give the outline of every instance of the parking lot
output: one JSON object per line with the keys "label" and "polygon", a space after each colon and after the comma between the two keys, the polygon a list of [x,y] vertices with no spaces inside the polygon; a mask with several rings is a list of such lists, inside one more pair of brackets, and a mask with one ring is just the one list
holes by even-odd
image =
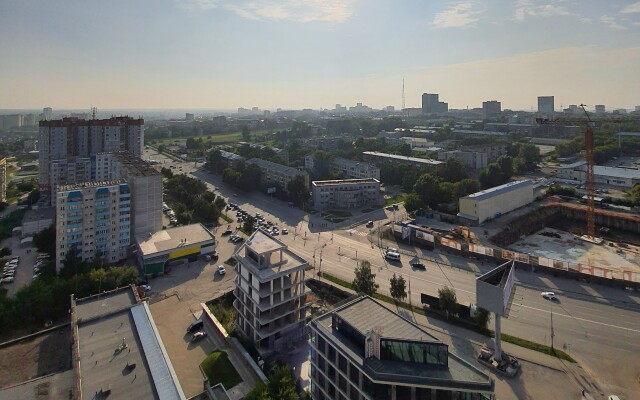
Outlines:
{"label": "parking lot", "polygon": [[10,238],[6,239],[0,243],[0,247],[6,247],[12,249],[12,254],[9,256],[4,258],[7,262],[14,257],[19,257],[19,261],[13,275],[13,282],[3,282],[2,287],[7,289],[8,293],[8,296],[14,296],[17,291],[23,286],[31,282],[34,278],[34,266],[36,262],[37,250],[33,247],[28,247],[24,248],[20,247],[20,236],[13,236]]}
{"label": "parking lot", "polygon": [[[224,277],[217,273],[217,268],[226,261],[240,244],[232,244],[228,238],[221,236],[223,229],[218,228],[213,231],[217,241],[218,260],[207,261],[202,259],[191,263],[172,266],[171,272],[164,276],[151,279],[150,308],[157,327],[185,395],[191,397],[203,391],[203,377],[199,369],[199,365],[209,353],[224,346],[224,342],[215,336],[215,331],[205,327],[208,336],[203,340],[190,344],[191,335],[186,332],[187,327],[201,315],[201,304],[232,290],[235,286],[234,281],[236,275],[232,267],[227,266]],[[230,358],[245,381],[235,387],[230,393],[233,399],[240,399],[254,386],[255,377],[247,373],[248,367],[241,364],[245,361],[234,357],[230,353]]]}

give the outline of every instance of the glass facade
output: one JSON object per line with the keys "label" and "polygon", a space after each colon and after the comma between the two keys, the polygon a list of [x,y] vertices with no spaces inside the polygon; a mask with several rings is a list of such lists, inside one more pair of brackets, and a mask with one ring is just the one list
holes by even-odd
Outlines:
{"label": "glass facade", "polygon": [[382,338],[380,342],[380,356],[381,360],[400,361],[421,364],[437,365],[446,367],[448,364],[448,348],[445,344],[439,343],[418,342],[388,339]]}

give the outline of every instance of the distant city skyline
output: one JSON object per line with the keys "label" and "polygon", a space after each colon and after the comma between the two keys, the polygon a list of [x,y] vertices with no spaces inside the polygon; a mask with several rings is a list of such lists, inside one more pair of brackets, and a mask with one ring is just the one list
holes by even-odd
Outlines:
{"label": "distant city skyline", "polygon": [[337,103],[350,107],[360,102],[377,110],[389,105],[401,108],[403,78],[407,107],[421,108],[421,93],[437,93],[450,109],[481,108],[484,101],[499,100],[503,109],[536,110],[538,96],[554,96],[556,111],[571,104],[606,105],[608,111],[619,108],[631,109],[640,104],[640,45],[640,1],[519,0],[505,3],[486,0],[438,1],[346,0],[303,1],[297,0],[143,0],[135,2],[120,0],[82,4],[68,0],[50,1],[3,1],[0,8],[0,109],[89,109],[202,109],[233,110],[239,107],[269,109],[332,109]]}

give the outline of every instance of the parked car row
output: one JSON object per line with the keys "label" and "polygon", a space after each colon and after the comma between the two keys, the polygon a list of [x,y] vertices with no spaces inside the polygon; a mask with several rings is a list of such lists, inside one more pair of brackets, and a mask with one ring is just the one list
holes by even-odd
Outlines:
{"label": "parked car row", "polygon": [[19,265],[19,257],[15,256],[8,261],[3,268],[2,273],[2,277],[0,280],[1,283],[11,283],[14,281],[15,273]]}
{"label": "parked car row", "polygon": [[163,203],[163,212],[169,217],[170,223],[175,225],[178,222],[174,212],[166,203]]}

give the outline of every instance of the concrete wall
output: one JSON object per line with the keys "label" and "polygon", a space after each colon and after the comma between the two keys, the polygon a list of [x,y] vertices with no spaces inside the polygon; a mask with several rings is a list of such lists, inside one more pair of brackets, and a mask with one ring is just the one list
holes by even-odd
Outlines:
{"label": "concrete wall", "polygon": [[534,198],[532,184],[524,187],[518,188],[486,199],[480,200],[468,197],[460,198],[459,203],[461,213],[477,217],[479,225],[490,219],[495,218],[496,214],[505,214],[509,212],[533,202]]}

